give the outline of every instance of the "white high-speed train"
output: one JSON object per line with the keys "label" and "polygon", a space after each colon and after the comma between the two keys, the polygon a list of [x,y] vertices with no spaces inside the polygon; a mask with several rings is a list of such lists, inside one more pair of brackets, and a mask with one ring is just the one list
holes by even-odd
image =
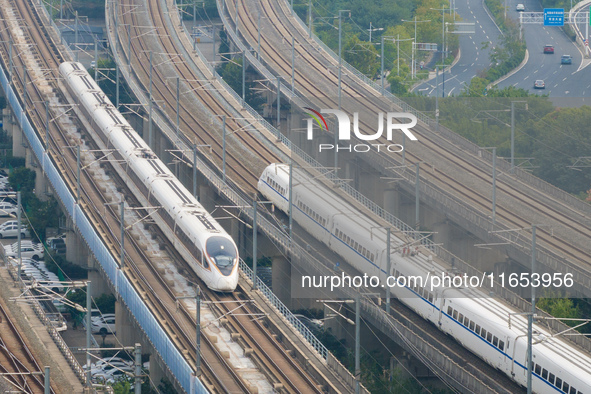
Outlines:
{"label": "white high-speed train", "polygon": [[[392,293],[409,307],[494,367],[502,371],[518,383],[525,386],[527,381],[527,323],[524,317],[517,315],[509,315],[518,311],[478,290],[440,287],[433,289],[422,287],[414,281],[409,280],[405,286],[392,287]],[[320,240],[362,273],[372,276],[379,276],[381,285],[386,283],[386,232],[380,224],[360,213],[351,205],[321,183],[307,176],[300,169],[294,169],[292,184],[292,218],[311,234]],[[561,393],[574,394],[591,393],[591,362],[590,357],[559,337],[553,337],[549,332],[534,324],[532,382],[535,393]],[[429,275],[445,275],[445,269],[433,261],[427,250],[412,247],[412,254],[404,247],[405,243],[396,237],[391,237],[392,248],[390,277],[409,279],[417,276],[427,280]],[[258,190],[284,212],[289,211],[289,167],[284,164],[272,164],[263,171],[258,183]]]}
{"label": "white high-speed train", "polygon": [[119,112],[79,62],[65,62],[60,65],[60,72],[72,97],[87,116],[107,148],[117,149],[114,156],[118,161],[125,161],[118,169],[124,171],[133,181],[138,191],[150,205],[162,207],[153,216],[175,247],[209,288],[216,291],[234,291],[238,281],[238,250],[233,240],[181,183],[155,154]]}

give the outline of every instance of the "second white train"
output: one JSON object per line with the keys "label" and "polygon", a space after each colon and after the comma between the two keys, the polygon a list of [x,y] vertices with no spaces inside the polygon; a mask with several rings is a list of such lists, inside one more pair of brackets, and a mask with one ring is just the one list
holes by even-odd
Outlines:
{"label": "second white train", "polygon": [[[446,273],[444,269],[436,264],[425,249],[412,247],[413,253],[403,253],[405,242],[393,236],[391,242],[396,253],[391,254],[391,272],[386,272],[386,232],[381,225],[359,212],[350,204],[320,182],[311,178],[298,169],[294,169],[292,184],[292,216],[304,229],[329,247],[362,273],[380,278],[380,283],[386,283],[386,277],[401,278],[420,277],[426,280],[429,275]],[[502,371],[518,383],[525,386],[527,381],[526,340],[527,324],[523,317],[513,314],[509,325],[509,316],[517,311],[503,302],[494,299],[479,291],[440,287],[433,290],[420,286],[409,280],[406,286],[396,286],[391,288],[392,293],[409,307],[494,367]],[[555,336],[536,325],[533,352],[533,392],[541,393],[591,394],[591,357],[560,338]],[[258,190],[281,210],[287,213],[289,209],[289,167],[284,164],[272,164],[263,171],[258,183]]]}

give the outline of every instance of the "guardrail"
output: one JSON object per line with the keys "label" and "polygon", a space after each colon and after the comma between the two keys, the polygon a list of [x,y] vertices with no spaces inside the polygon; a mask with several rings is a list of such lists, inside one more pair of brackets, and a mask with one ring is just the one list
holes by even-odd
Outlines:
{"label": "guardrail", "polygon": [[[86,383],[86,375],[83,369],[80,365],[68,346],[52,323],[39,303],[37,299],[33,298],[28,304],[29,304],[41,322],[45,325],[48,332],[70,365],[79,380],[84,384]],[[2,253],[3,259],[7,269],[10,275],[15,282],[18,282],[18,274],[16,270],[6,259],[4,253]],[[25,288],[21,278],[21,280],[18,284],[20,289]]]}
{"label": "guardrail", "polygon": [[41,164],[42,168],[68,213],[72,218],[75,225],[102,267],[124,303],[128,306],[138,323],[142,328],[164,361],[183,389],[188,392],[207,393],[207,391],[201,382],[194,376],[191,368],[183,356],[175,346],[124,274],[120,271],[117,263],[95,231],[92,225],[82,209],[76,204],[73,196],[36,134],[31,124],[24,114],[16,94],[8,82],[4,69],[0,67],[0,82],[6,94],[7,99],[29,143],[31,149]]}
{"label": "guardrail", "polygon": [[[531,186],[537,188],[581,211],[591,213],[591,205],[580,200],[566,192],[519,168],[515,168],[514,176],[518,179]],[[343,66],[350,72],[355,75],[368,85],[379,93],[381,93],[404,111],[412,113],[428,125],[435,125],[434,120],[423,113],[415,109],[387,91],[382,91],[381,87],[377,83],[361,73],[343,59],[342,61]],[[484,151],[477,145],[456,133],[441,125],[439,127],[439,134],[443,136],[450,142],[475,155],[479,155],[482,152],[481,157],[485,158],[492,162],[492,153],[488,151]],[[311,34],[313,40],[337,63],[339,59],[336,53],[323,42],[315,35],[315,34]],[[496,164],[498,169],[504,172],[510,172],[511,168],[511,164],[505,160],[497,158]],[[292,15],[296,21],[305,32],[310,30],[295,12]],[[284,6],[290,7],[289,2],[284,0]]]}
{"label": "guardrail", "polygon": [[[261,123],[281,142],[292,149],[295,154],[309,165],[324,175],[330,180],[341,185],[340,188],[358,201],[371,211],[401,230],[414,234],[417,240],[422,236],[412,228],[364,196],[345,182],[343,182],[329,170],[325,168],[296,146],[291,145],[290,141],[274,127],[263,119]],[[197,157],[196,167],[218,193],[240,208],[242,214],[252,219],[252,209],[246,208],[252,203],[243,193],[233,189],[230,185],[222,181],[218,170],[212,170],[201,158]],[[279,249],[291,253],[291,257],[314,262],[320,266],[324,266],[302,248],[297,245],[292,245],[284,231],[280,229],[259,214],[259,225]],[[190,146],[182,138],[177,136],[175,131],[166,120],[161,117],[155,117],[157,123],[170,140],[178,144],[181,150],[188,150]],[[452,259],[457,266],[471,267],[457,257],[426,239],[422,239],[421,243],[449,263]],[[126,76],[138,97],[142,97],[143,91],[133,80],[126,69]],[[221,80],[220,82],[239,103],[241,98]],[[214,77],[219,80],[221,79],[209,65]],[[186,27],[182,27],[187,35],[188,33]],[[188,161],[192,162],[192,157],[187,157]],[[197,47],[196,52],[202,56]],[[261,116],[256,114],[257,119]],[[313,349],[317,347],[312,344]]]}

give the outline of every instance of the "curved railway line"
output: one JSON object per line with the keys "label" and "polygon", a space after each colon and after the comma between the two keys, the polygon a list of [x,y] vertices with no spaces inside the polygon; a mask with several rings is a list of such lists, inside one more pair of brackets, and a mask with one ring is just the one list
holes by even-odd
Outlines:
{"label": "curved railway line", "polygon": [[[272,25],[277,29],[272,32],[261,28],[261,54],[267,64],[271,64],[280,75],[291,75],[291,60],[268,39],[267,34],[282,38],[282,42],[288,42],[294,36],[296,40],[296,56],[301,62],[305,62],[306,72],[296,63],[295,71],[299,89],[307,96],[314,97],[329,109],[335,107],[336,103],[329,98],[326,93],[311,82],[315,75],[331,82],[336,92],[337,81],[334,72],[326,76],[326,65],[310,54],[315,52],[304,50],[310,43],[298,27],[292,28],[299,33],[295,36],[282,22],[290,17],[280,15],[275,6],[276,0],[263,0],[260,4],[264,16],[270,21],[281,21]],[[412,130],[417,130],[421,144],[428,148],[430,163],[440,163],[444,161],[455,167],[459,173],[471,176],[487,185],[492,184],[491,165],[473,162],[453,153],[451,144],[441,144],[430,131],[419,125]],[[510,184],[497,179],[497,193],[503,192],[515,199],[548,215],[554,220],[575,232],[591,243],[591,227],[583,223],[580,213],[571,210],[571,215],[565,215],[553,206],[535,197],[536,193],[527,194]],[[438,168],[436,171],[422,171],[422,177],[428,177],[429,181],[470,203],[474,208],[487,215],[493,202],[489,196],[470,187]],[[540,227],[537,236],[549,247],[560,252],[587,272],[591,272],[591,251],[572,244],[546,228]],[[250,45],[255,47],[258,39],[258,16],[253,14],[255,9],[245,0],[239,0],[238,13],[240,31]],[[343,77],[342,85],[347,87],[346,91],[365,109],[372,113],[379,107],[381,111],[388,112],[388,105],[378,98],[371,89],[349,84]],[[497,218],[505,221],[509,228],[526,228],[531,226],[531,221],[515,213],[513,207],[507,208],[497,203]],[[406,154],[406,160],[413,164],[423,162],[424,156],[420,157],[410,149]],[[235,13],[233,2],[226,2],[231,19]],[[373,129],[362,118],[360,121],[365,129]],[[400,163],[390,160],[393,167]],[[310,69],[315,71],[311,76]]]}
{"label": "curved railway line", "polygon": [[[178,307],[177,296],[147,256],[139,242],[129,235],[126,238],[126,249],[125,272],[172,340],[193,366],[195,366],[194,351],[195,347],[194,336],[195,319],[184,306]],[[105,204],[110,203],[112,198],[105,194],[105,190],[93,178],[93,169],[82,170],[80,182],[82,187],[80,204],[84,209],[97,232],[101,234],[112,254],[118,257],[120,241],[114,234],[119,234],[119,215],[111,205],[108,209],[109,214],[104,214]],[[57,66],[64,60],[56,47],[38,15],[31,11],[35,6],[16,0],[11,7],[20,13],[20,18],[28,27],[27,40],[34,49],[36,66],[51,75],[52,85],[49,90],[57,92]],[[203,336],[201,351],[203,357],[203,382],[213,393],[236,393],[251,392],[250,388],[209,340]],[[63,146],[82,143],[61,127],[60,122],[51,122],[48,127],[48,140],[43,138],[52,161],[61,170],[65,180],[74,195],[76,188],[76,157],[71,150]],[[43,93],[35,83],[27,85],[26,103],[29,117],[39,130],[45,130],[45,104],[47,91]],[[22,98],[25,65],[24,56],[15,56],[14,61],[14,73],[13,82],[17,91],[21,93]],[[2,43],[2,58],[8,70],[8,41],[9,30],[7,25],[8,15],[8,7],[1,7],[4,28],[1,33],[4,39]],[[263,359],[271,348],[276,348],[277,344],[262,341],[252,342],[253,352]],[[310,381],[300,377],[305,383],[304,387],[300,385],[282,391],[290,393],[317,391],[315,384],[310,385]],[[302,371],[294,367],[287,371],[291,380],[297,380]],[[129,191],[125,194],[130,205],[140,206]],[[116,184],[123,193],[127,189],[125,180],[117,179]],[[167,239],[160,233],[160,239]],[[175,261],[183,261],[176,256]],[[117,172],[109,171],[110,176]],[[191,272],[186,265],[187,272]]]}
{"label": "curved railway line", "polygon": [[[173,61],[169,64],[175,71],[189,86],[191,90],[199,90],[202,104],[214,115],[227,115],[226,121],[227,139],[232,135],[253,152],[262,163],[270,163],[281,159],[252,134],[245,132],[233,132],[244,128],[229,111],[222,106],[210,91],[212,82],[195,80],[193,72],[185,62],[177,62]],[[180,100],[180,128],[191,141],[198,141],[198,144],[211,146],[216,160],[214,164],[221,170],[223,145],[221,136],[201,121],[191,107],[187,107],[184,100]],[[229,178],[237,180],[241,188],[251,194],[256,192],[256,182],[259,176],[252,168],[230,154],[226,154],[226,171]],[[166,108],[176,109],[176,87],[167,82],[166,77],[154,66],[153,71],[153,85],[158,94],[153,94],[153,100],[164,102]],[[149,47],[144,40],[132,40],[132,60],[134,71],[143,80],[149,80],[150,70],[150,64],[146,60],[146,53],[155,51],[153,47]],[[165,10],[161,9],[161,2],[157,0],[148,0],[147,5],[150,17],[156,32],[166,32],[166,23],[164,19]],[[131,36],[140,37],[145,33],[142,29],[143,24],[137,13],[129,13],[123,17],[132,27]],[[166,55],[176,53],[176,46],[169,35],[157,34],[159,44]],[[132,2],[127,3],[123,2],[120,7],[131,6]],[[203,99],[203,92],[208,92],[207,99]]]}
{"label": "curved railway line", "polygon": [[[44,378],[42,374],[31,375],[32,372],[44,372],[41,368],[14,324],[9,317],[3,304],[0,302],[0,373],[15,373],[19,375],[9,375],[0,377],[0,379],[6,379],[12,388],[18,390],[19,393],[40,393],[44,391]],[[56,393],[52,388],[50,393]]]}

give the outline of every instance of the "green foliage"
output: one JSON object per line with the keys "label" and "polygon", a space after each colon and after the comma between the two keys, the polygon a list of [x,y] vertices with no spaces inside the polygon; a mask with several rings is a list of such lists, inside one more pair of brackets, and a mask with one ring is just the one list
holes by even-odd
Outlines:
{"label": "green foliage", "polygon": [[131,388],[131,386],[129,378],[122,378],[112,385],[113,390],[114,394],[130,394],[132,393]]}
{"label": "green foliage", "polygon": [[[71,7],[64,6],[64,10],[66,11],[70,10],[70,13],[64,13],[64,17],[73,17],[72,10],[78,11],[78,16],[86,16],[92,18],[104,19],[105,11],[105,0],[73,0],[71,3]],[[55,1],[55,6],[58,10],[60,1]]]}
{"label": "green foliage", "polygon": [[[580,196],[584,199],[591,183],[591,171],[573,171],[570,167],[577,158],[587,156],[591,145],[591,135],[588,131],[591,120],[591,107],[569,108],[555,109],[547,97],[530,94],[525,90],[512,88],[501,89],[493,88],[488,91],[487,97],[481,97],[486,83],[483,79],[474,78],[469,87],[463,91],[461,97],[440,99],[440,120],[442,124],[480,146],[496,146],[498,156],[506,158],[510,156],[510,110],[512,97],[522,97],[519,101],[526,101],[529,109],[525,112],[525,103],[515,103],[515,158],[533,158],[533,174],[554,185],[576,196]],[[435,111],[434,98],[414,97],[405,100],[408,104],[421,111]]]}
{"label": "green foliage", "polygon": [[20,191],[23,193],[32,193],[35,187],[35,181],[36,175],[34,171],[29,169],[25,167],[21,167],[13,169],[9,176],[9,182],[12,188],[16,191]]}
{"label": "green foliage", "polygon": [[115,313],[115,307],[116,297],[112,294],[106,294],[106,293],[94,299],[94,303],[99,310],[103,313]]}
{"label": "green foliage", "polygon": [[[187,4],[183,5],[182,10],[183,10],[182,14],[183,20],[193,20],[194,16],[194,10],[197,21],[201,20],[208,21],[210,18],[219,16],[215,0],[201,0],[195,3],[195,9],[191,1],[186,1]],[[179,2],[178,4],[186,3],[184,2]]]}
{"label": "green foliage", "polygon": [[[75,289],[70,292],[66,294],[66,298],[72,302],[79,305],[84,308],[86,307],[86,287],[81,289]],[[73,308],[68,306],[67,308],[72,315],[79,319],[84,315],[84,314]]]}
{"label": "green foliage", "polygon": [[586,191],[591,183],[591,173],[587,171],[574,171],[567,167],[573,164],[576,158],[587,156],[591,145],[591,136],[588,132],[589,124],[591,124],[591,107],[586,106],[578,108],[563,108],[552,112],[535,122],[528,123],[525,133],[534,139],[532,156],[536,158],[536,162],[539,167],[533,172],[538,176],[570,193],[576,194]]}
{"label": "green foliage", "polygon": [[[415,17],[419,21],[416,25],[416,41],[424,43],[438,43],[441,49],[442,38],[443,14],[437,10],[443,7],[439,0],[320,0],[313,3],[314,31],[325,44],[338,53],[339,33],[339,19],[337,18],[339,10],[352,10],[350,17],[348,12],[341,13],[341,27],[343,57],[356,68],[370,78],[380,77],[377,72],[381,67],[381,60],[378,56],[381,52],[380,43],[382,36],[386,37],[384,44],[384,70],[391,70],[399,57],[402,64],[411,65],[411,37],[415,38],[415,23],[404,23],[402,19],[410,21]],[[458,35],[448,34],[446,38],[447,50],[454,54],[459,46]],[[403,81],[398,78],[392,91],[399,93],[406,92],[406,86],[413,82],[407,79]],[[296,11],[304,21],[308,21],[308,7],[296,7]],[[429,53],[417,50],[415,62],[428,60]],[[372,28],[382,28],[382,31],[373,31],[372,42],[368,43],[370,23]],[[393,44],[393,38],[404,40],[397,44]],[[448,12],[445,17],[447,22],[451,20]],[[446,61],[451,62],[454,56],[448,56]],[[401,53],[396,53],[399,45]],[[456,21],[462,20],[456,15]]]}
{"label": "green foliage", "polygon": [[[525,41],[519,39],[519,25],[513,18],[504,18],[504,3],[499,0],[485,0],[486,5],[493,15],[497,24],[505,34],[501,38],[501,44],[493,49],[490,56],[494,66],[484,72],[484,78],[490,82],[492,82],[505,75],[520,64],[525,57],[526,47]],[[484,46],[488,46],[488,41]]]}
{"label": "green foliage", "polygon": [[[546,293],[544,298],[539,298],[536,304],[538,308],[543,310],[555,317],[560,318],[581,318],[583,317],[579,308],[573,304],[573,300],[566,298],[559,298],[555,292],[550,291]],[[581,323],[580,322],[570,321],[564,321],[564,323],[570,326],[574,326]]]}
{"label": "green foliage", "polygon": [[80,266],[72,263],[66,260],[65,257],[58,255],[54,255],[50,256],[46,254],[45,260],[48,270],[54,273],[59,276],[60,274],[59,272],[61,267],[62,274],[65,278],[76,279],[83,279],[87,278],[87,270]]}
{"label": "green foliage", "polygon": [[31,233],[35,238],[39,238],[42,242],[45,238],[45,229],[48,227],[57,227],[59,224],[59,215],[55,214],[59,211],[57,202],[53,197],[44,202],[40,201],[34,193],[36,173],[25,167],[19,167],[12,170],[9,176],[9,182],[14,191],[21,191],[21,202],[29,222],[30,228],[36,231]]}
{"label": "green foliage", "polygon": [[[218,71],[226,83],[240,96],[242,96],[242,91],[243,87],[242,82],[242,75],[243,71],[242,69],[243,59],[240,57],[236,57],[219,67]],[[255,82],[245,80],[245,100],[251,107],[257,111],[262,110],[262,106],[266,99],[255,90],[256,86]]]}
{"label": "green foliage", "polygon": [[510,98],[525,97],[537,97],[538,95],[530,93],[524,89],[511,86],[501,89],[496,86],[493,86],[489,89],[487,89],[488,82],[486,79],[478,77],[473,77],[469,86],[464,89],[460,95],[462,97],[480,97],[484,96],[493,97],[506,97]]}
{"label": "green foliage", "polygon": [[344,59],[363,74],[372,78],[376,75],[380,66],[377,55],[378,55],[377,51],[373,45],[368,42],[362,41],[356,36],[349,39],[344,47]]}
{"label": "green foliage", "polygon": [[[99,59],[97,63],[98,73],[97,83],[114,105],[116,102],[116,65],[113,59],[109,58],[110,59]],[[119,103],[133,103],[135,100],[131,97],[129,89],[123,78],[120,78]],[[91,68],[87,70],[91,76],[95,76],[95,70]]]}

